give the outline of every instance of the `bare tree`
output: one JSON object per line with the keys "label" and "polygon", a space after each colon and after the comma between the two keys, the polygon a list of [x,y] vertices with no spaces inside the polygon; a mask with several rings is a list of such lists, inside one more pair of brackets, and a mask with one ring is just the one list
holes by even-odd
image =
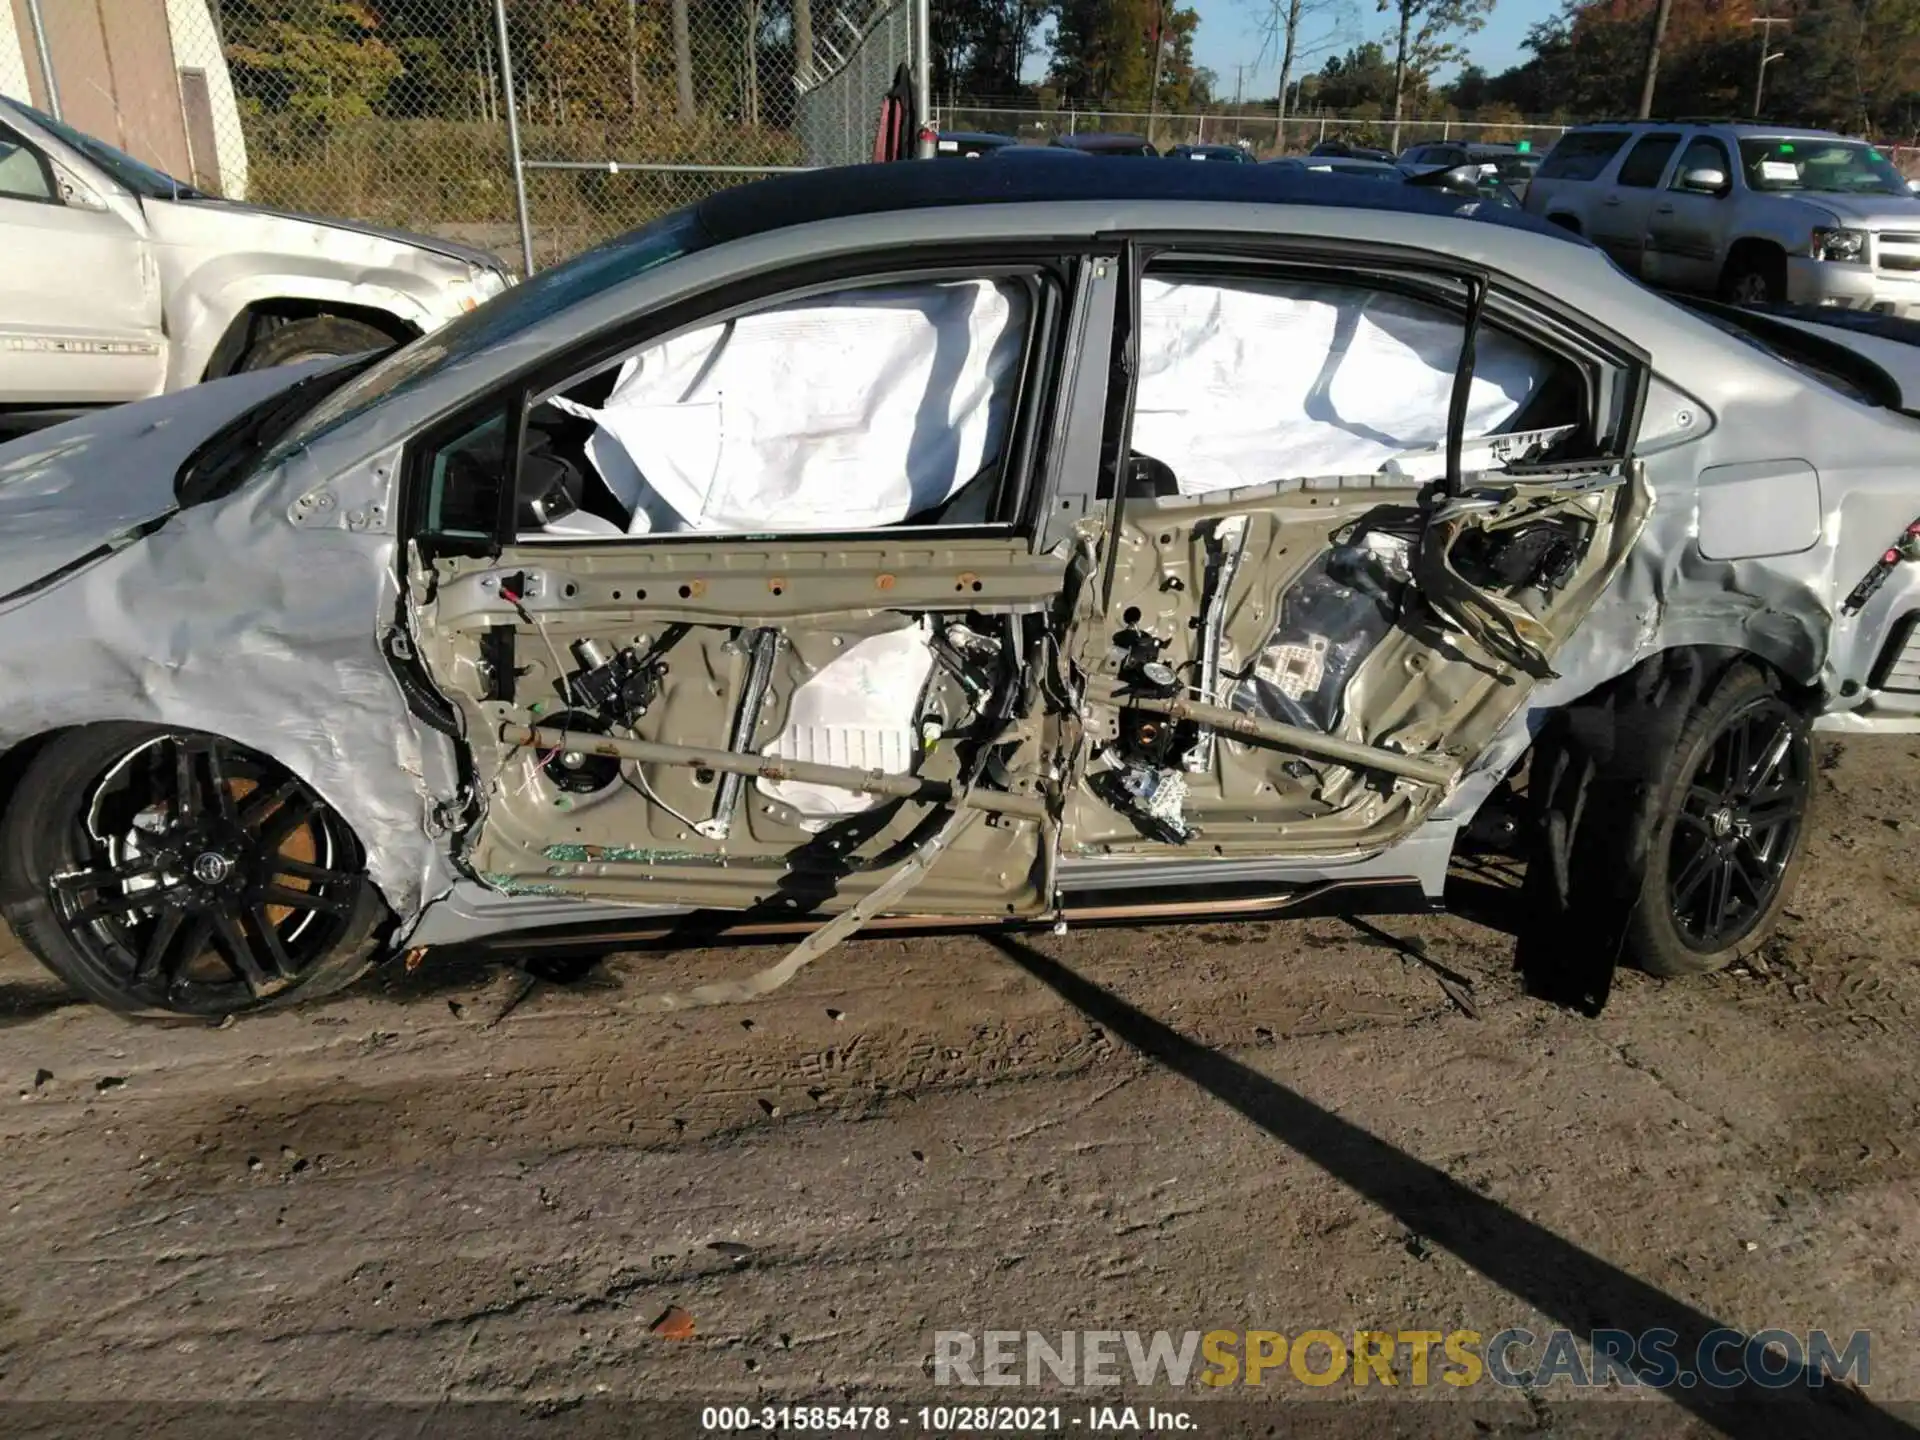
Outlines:
{"label": "bare tree", "polygon": [[1657,0],[1652,25],[1649,48],[1644,71],[1638,114],[1643,119],[1651,116],[1662,45],[1670,16],[1671,0]]}
{"label": "bare tree", "polygon": [[[1278,47],[1281,59],[1276,110],[1276,142],[1284,151],[1290,87],[1294,82],[1295,67],[1311,57],[1335,49],[1350,28],[1351,7],[1347,0],[1270,0],[1270,8],[1264,28],[1262,49],[1255,64],[1264,63],[1270,50]],[[1322,19],[1331,27],[1312,43],[1303,43],[1303,29]]]}
{"label": "bare tree", "polygon": [[1449,36],[1473,34],[1482,28],[1495,0],[1378,0],[1378,10],[1397,12],[1391,146],[1397,152],[1399,148],[1400,128],[1409,75],[1416,72],[1423,77],[1441,64],[1459,58],[1459,50]]}
{"label": "bare tree", "polygon": [[791,0],[793,33],[794,67],[796,73],[803,75],[810,71],[813,64],[814,52],[812,13],[812,0]]}
{"label": "bare tree", "polygon": [[690,126],[696,119],[693,79],[692,54],[689,12],[689,0],[671,0],[671,21],[677,101],[677,117],[680,124]]}

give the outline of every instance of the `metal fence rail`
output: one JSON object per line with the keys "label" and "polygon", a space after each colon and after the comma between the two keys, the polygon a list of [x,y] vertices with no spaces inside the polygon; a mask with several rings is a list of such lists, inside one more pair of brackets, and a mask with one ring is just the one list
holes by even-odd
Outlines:
{"label": "metal fence rail", "polygon": [[[1031,143],[1042,143],[1057,135],[1117,132],[1145,135],[1163,150],[1179,144],[1241,144],[1262,158],[1304,151],[1325,140],[1345,138],[1365,145],[1388,146],[1393,125],[1374,116],[1292,115],[1283,123],[1273,114],[1246,107],[1223,107],[1206,113],[1176,113],[1063,108],[1050,110],[958,104],[933,108],[939,128],[1006,134]],[[1543,152],[1569,127],[1556,123],[1408,119],[1400,122],[1399,148],[1437,139],[1527,140]]]}

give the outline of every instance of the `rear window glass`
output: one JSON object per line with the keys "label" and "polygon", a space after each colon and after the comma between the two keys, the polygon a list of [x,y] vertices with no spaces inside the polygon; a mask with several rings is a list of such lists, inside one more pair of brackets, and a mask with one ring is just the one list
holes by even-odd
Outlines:
{"label": "rear window glass", "polygon": [[1539,179],[1592,180],[1598,176],[1629,137],[1629,131],[1576,131],[1563,136],[1537,171]]}

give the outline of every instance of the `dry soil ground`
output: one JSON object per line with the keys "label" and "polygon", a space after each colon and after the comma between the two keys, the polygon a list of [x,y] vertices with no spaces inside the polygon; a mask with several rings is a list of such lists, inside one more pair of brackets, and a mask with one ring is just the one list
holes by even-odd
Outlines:
{"label": "dry soil ground", "polygon": [[[1814,850],[1784,932],[1752,967],[1690,983],[1626,977],[1597,1021],[1531,999],[1513,977],[1509,937],[1465,918],[1218,924],[1029,937],[856,940],[765,1003],[662,1018],[623,1010],[623,998],[769,962],[770,950],[619,956],[572,984],[539,983],[514,1006],[515,976],[466,967],[384,975],[327,1004],[223,1028],[133,1025],[70,999],[0,934],[0,1399],[61,1405],[0,1408],[0,1430],[82,1433],[81,1399],[444,1402],[486,1400],[554,1435],[610,1414],[628,1434],[669,1433],[694,1414],[595,1408],[611,1401],[946,1400],[927,1373],[935,1330],[1532,1328],[1871,1330],[1866,1392],[1797,1411],[1703,1411],[1698,1394],[1582,1401],[1566,1390],[1429,1389],[1411,1406],[1289,1380],[1258,1410],[1200,1412],[1289,1434],[1337,1415],[1368,1433],[1865,1433],[1910,1434],[1920,1393],[1920,967],[1920,741],[1824,745]],[[1455,985],[1389,942],[1417,938]],[[998,1401],[1090,1398],[1014,1389]],[[269,1411],[277,1434],[305,1411]],[[1160,1404],[1217,1399],[1160,1390]]]}

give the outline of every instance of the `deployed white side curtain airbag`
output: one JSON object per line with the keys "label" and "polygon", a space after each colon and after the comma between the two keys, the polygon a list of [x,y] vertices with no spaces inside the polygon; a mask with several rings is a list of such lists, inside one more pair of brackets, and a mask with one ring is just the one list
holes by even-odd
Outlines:
{"label": "deployed white side curtain airbag", "polygon": [[1017,283],[978,280],[853,289],[788,304],[670,337],[629,357],[604,405],[596,409],[561,400],[554,402],[598,423],[587,452],[614,495],[633,510],[629,533],[852,529],[898,524],[949,499],[999,456],[1005,441],[1027,323],[1027,294]]}
{"label": "deployed white side curtain airbag", "polygon": [[[1132,447],[1171,466],[1181,494],[1194,495],[1293,478],[1372,473],[1397,454],[1443,444],[1452,385],[1464,333],[1463,320],[1439,307],[1393,293],[1355,285],[1148,278],[1143,281],[1139,376]],[[1510,421],[1548,373],[1547,357],[1521,342],[1483,326],[1479,332],[1466,423],[1468,437],[1486,433]]]}

